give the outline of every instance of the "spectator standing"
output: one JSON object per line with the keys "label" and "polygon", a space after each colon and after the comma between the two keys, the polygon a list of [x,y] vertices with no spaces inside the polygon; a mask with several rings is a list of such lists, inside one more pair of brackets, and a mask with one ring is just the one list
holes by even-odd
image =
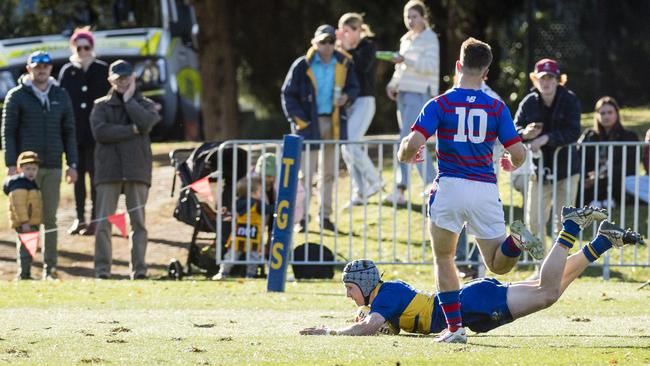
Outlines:
{"label": "spectator standing", "polygon": [[38,154],[40,162],[36,183],[42,193],[42,222],[46,231],[43,243],[43,279],[56,279],[57,251],[57,230],[56,215],[60,198],[60,187],[62,171],[62,156],[65,151],[67,166],[66,181],[71,184],[77,180],[77,158],[74,113],[68,93],[58,85],[55,79],[50,76],[52,71],[52,59],[46,51],[36,51],[29,55],[27,66],[27,73],[19,78],[19,85],[9,91],[5,99],[2,118],[2,136],[5,153],[5,163],[8,168],[7,176],[11,176],[17,173],[16,164],[18,155],[25,151],[32,151]]}
{"label": "spectator standing", "polygon": [[[130,272],[131,279],[145,279],[147,269],[145,261],[147,242],[147,230],[145,224],[145,207],[151,182],[152,166],[152,155],[149,134],[154,126],[160,119],[155,103],[142,95],[136,88],[134,70],[132,64],[119,59],[109,66],[109,81],[112,86],[107,95],[95,101],[90,119],[93,135],[96,141],[95,158],[96,173],[94,182],[97,193],[97,214],[101,219],[114,214],[121,193],[125,194],[132,230],[129,241],[131,251]],[[110,276],[112,260],[111,226],[107,220],[98,221],[96,233],[95,252],[95,271],[98,278],[105,279]]]}
{"label": "spectator standing", "polygon": [[[546,234],[544,229],[549,218],[552,203],[558,220],[561,218],[560,210],[563,204],[569,205],[576,200],[580,166],[576,149],[571,147],[562,151],[558,160],[557,171],[553,171],[554,152],[558,148],[576,142],[580,134],[580,103],[575,94],[564,86],[567,80],[566,74],[561,74],[556,60],[542,59],[535,64],[535,70],[529,74],[534,89],[520,102],[514,120],[518,132],[524,141],[529,143],[532,154],[543,155],[543,183],[540,188],[537,176],[531,176],[528,189],[526,220],[532,232],[544,242]],[[556,196],[559,202],[553,203],[553,175],[557,176],[557,189]],[[571,171],[567,173],[569,159],[572,163]],[[540,160],[534,159],[535,165],[538,166]],[[569,193],[569,201],[563,202]],[[567,178],[570,186],[567,192]],[[538,193],[542,191],[541,201]]]}
{"label": "spectator standing", "polygon": [[[399,54],[392,60],[395,64],[395,71],[385,90],[390,100],[397,102],[397,117],[400,130],[400,139],[406,137],[411,131],[411,126],[415,121],[425,103],[433,96],[438,95],[439,87],[439,65],[440,61],[438,37],[432,30],[428,22],[429,16],[428,11],[424,3],[418,0],[411,0],[404,6],[404,20],[408,32],[401,37]],[[409,164],[400,163],[400,169],[397,181],[397,190],[385,198],[387,202],[402,204],[406,202],[404,193],[409,183]],[[428,194],[426,186],[432,184],[436,174],[431,153],[427,151],[423,163],[416,164],[419,173],[425,185],[425,190]]]}
{"label": "spectator standing", "polygon": [[[346,13],[339,19],[338,28],[336,33],[342,49],[352,55],[354,63],[354,68],[360,87],[359,95],[350,106],[348,113],[348,141],[361,141],[370,126],[376,110],[374,91],[375,87],[375,77],[377,65],[376,60],[376,47],[372,39],[374,35],[368,25],[364,23],[362,14],[354,13]],[[352,180],[353,190],[351,194],[351,199],[347,206],[362,205],[367,199],[382,189],[382,184],[380,176],[372,161],[361,145],[350,144],[342,146],[342,154]]]}
{"label": "spectator standing", "polygon": [[[639,175],[627,176],[625,180],[625,185],[627,193],[634,195],[638,195],[640,200],[646,203],[649,203],[649,195],[648,188],[650,184],[649,180],[650,168],[650,149],[647,144],[643,147],[642,160],[642,164],[647,175]],[[644,142],[650,142],[650,129],[647,129]]]}
{"label": "spectator standing", "polygon": [[[97,59],[94,50],[95,40],[88,27],[76,29],[70,39],[70,47],[72,54],[69,58],[70,62],[64,65],[59,74],[59,83],[69,94],[72,101],[76,123],[76,136],[78,156],[78,172],[79,178],[76,182],[74,187],[76,211],[77,218],[68,230],[68,234],[94,235],[96,214],[95,199],[96,193],[92,183],[94,175],[94,152],[95,144],[90,125],[90,115],[94,101],[105,95],[110,87],[108,80],[108,63]],[[86,174],[90,177],[91,185],[90,190],[92,206],[90,223],[85,222],[85,203],[87,194],[86,183]]]}
{"label": "spectator standing", "polygon": [[[623,174],[627,177],[635,174],[637,164],[634,146],[624,147],[613,147],[612,172],[608,171],[609,163],[607,146],[598,147],[598,156],[596,157],[596,148],[584,146],[580,148],[585,150],[585,168],[586,174],[580,191],[584,190],[584,203],[590,206],[616,208],[616,202],[620,203],[623,184]],[[635,132],[624,129],[620,114],[620,107],[614,98],[606,96],[599,99],[595,105],[594,122],[594,128],[585,130],[578,142],[601,142],[638,141],[638,136]],[[611,197],[614,202],[608,202],[608,191],[609,175],[611,175],[612,183]],[[626,167],[622,166],[624,151],[626,155]],[[598,183],[598,191],[596,192],[596,179]],[[576,202],[580,204],[580,195]]]}
{"label": "spectator standing", "polygon": [[[321,25],[317,29],[312,40],[312,46],[307,53],[294,61],[285,79],[282,89],[282,104],[284,112],[294,131],[308,140],[347,140],[347,118],[345,105],[356,98],[359,92],[359,85],[352,64],[351,55],[334,50],[336,38],[335,29],[330,25]],[[322,229],[337,231],[330,219],[332,208],[332,190],[335,177],[335,145],[325,143],[322,166],[319,162],[318,146],[313,144],[309,154],[303,154],[301,166],[302,182],[306,179],[310,191],[317,167],[319,171],[320,222]],[[305,231],[307,222],[303,219],[300,226],[300,231]],[[305,203],[305,211],[309,210]]]}
{"label": "spectator standing", "polygon": [[[17,171],[19,174],[8,178],[3,186],[4,193],[8,195],[9,199],[9,207],[11,227],[19,234],[39,231],[41,220],[41,193],[35,181],[38,171],[39,162],[38,155],[31,151],[25,151],[18,156],[17,163]],[[17,279],[24,280],[32,279],[31,274],[31,266],[33,258],[19,238],[16,239],[17,250],[17,268],[18,268]]]}

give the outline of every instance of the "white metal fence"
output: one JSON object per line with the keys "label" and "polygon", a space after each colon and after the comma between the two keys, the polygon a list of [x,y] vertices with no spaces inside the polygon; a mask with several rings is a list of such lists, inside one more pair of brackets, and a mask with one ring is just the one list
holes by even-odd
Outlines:
{"label": "white metal fence", "polygon": [[[316,243],[320,247],[315,260],[306,249],[290,257],[290,264],[342,264],[353,258],[370,258],[380,264],[431,264],[432,260],[427,223],[427,209],[429,184],[425,184],[411,164],[408,168],[409,177],[405,192],[406,204],[384,203],[384,199],[397,188],[399,165],[396,156],[399,142],[394,140],[351,142],[306,140],[304,144],[301,171],[305,173],[300,183],[305,193],[303,214],[299,219],[303,220],[307,230],[294,233],[293,244],[294,248],[303,243]],[[559,222],[555,208],[567,204],[582,206],[588,204],[584,189],[574,187],[570,179],[559,179],[556,173],[559,162],[566,161],[568,173],[577,170],[578,181],[583,183],[588,176],[605,177],[607,184],[597,178],[591,189],[597,198],[605,189],[606,200],[599,200],[609,211],[610,219],[625,227],[629,226],[647,236],[650,231],[648,219],[648,204],[639,198],[650,189],[650,180],[642,174],[640,166],[642,151],[649,144],[638,142],[624,143],[592,143],[574,144],[557,149],[553,157],[553,164],[545,169],[542,156],[514,174],[499,172],[497,158],[494,159],[507,221],[528,220],[529,204],[537,202],[539,220],[535,223],[525,222],[543,238],[544,233],[552,238],[558,232]],[[236,180],[226,181],[223,166],[231,166],[233,178],[238,170],[238,153],[246,156],[246,166],[252,171],[258,156],[268,153],[274,154],[278,163],[276,175],[280,174],[281,141],[257,140],[233,140],[220,145],[218,157],[219,166],[218,183],[222,188],[230,185],[228,200],[221,193],[216,196],[217,226],[217,243],[224,242],[236,226]],[[353,186],[342,158],[342,148],[346,145],[359,145],[363,153],[371,157],[374,167],[379,171],[384,188],[358,206],[343,207],[352,198]],[[328,218],[338,226],[336,232],[321,229],[326,218],[324,200],[325,191],[309,185],[312,164],[333,166],[331,213]],[[629,251],[624,249],[607,254],[602,262],[604,278],[609,278],[609,268],[613,266],[650,266],[650,250],[636,247]],[[258,260],[251,259],[251,241],[246,238],[246,259],[226,255],[221,245],[217,245],[218,262],[265,264],[264,256]],[[472,256],[473,246],[459,243],[463,249],[457,253],[457,264],[480,265],[481,260]],[[627,165],[631,158],[634,162],[634,172],[623,169],[621,175],[603,174],[603,168],[608,172],[618,171],[617,164]],[[261,223],[261,243],[268,243],[271,221]],[[543,219],[544,205],[548,200],[543,194],[550,194],[551,217],[548,223]],[[597,229],[595,225],[581,233],[580,240],[591,240]],[[528,201],[534,179],[538,188],[535,196]],[[334,259],[325,259],[326,247],[334,253]],[[519,264],[534,264],[525,254]],[[262,178],[262,191],[266,192],[270,187],[266,180]],[[578,149],[577,162],[568,151],[574,148]],[[621,194],[613,195],[616,183],[623,188]],[[251,195],[250,174],[245,178],[248,182],[247,198]],[[262,206],[262,216],[273,215]],[[262,165],[261,177],[266,175],[266,166]],[[249,232],[251,223],[248,219],[245,232]],[[233,155],[222,153],[228,149],[233,149]],[[247,213],[251,207],[251,200],[247,199]],[[224,165],[224,156],[233,160]],[[427,170],[435,167],[424,167],[424,178]],[[627,181],[630,192],[624,190]],[[428,150],[433,151],[433,143]]]}

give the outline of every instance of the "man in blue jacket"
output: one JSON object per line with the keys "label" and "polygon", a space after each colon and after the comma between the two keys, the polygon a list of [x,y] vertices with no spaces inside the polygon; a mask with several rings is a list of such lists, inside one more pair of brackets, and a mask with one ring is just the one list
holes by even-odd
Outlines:
{"label": "man in blue jacket", "polygon": [[[312,40],[312,46],[305,55],[294,61],[285,79],[282,89],[282,104],[284,112],[292,126],[292,130],[308,140],[347,140],[347,118],[344,106],[358,96],[359,86],[352,65],[352,56],[342,51],[335,51],[334,47],[336,39],[334,26],[322,24],[316,31]],[[320,218],[321,228],[336,231],[334,224],[330,220],[332,209],[332,188],[335,177],[335,145],[325,144],[323,155],[323,165],[319,169],[319,196],[321,201]],[[309,153],[304,154],[301,165],[302,175],[310,188],[318,166],[319,156],[318,145],[312,145]],[[301,222],[301,231],[307,230],[304,218]]]}

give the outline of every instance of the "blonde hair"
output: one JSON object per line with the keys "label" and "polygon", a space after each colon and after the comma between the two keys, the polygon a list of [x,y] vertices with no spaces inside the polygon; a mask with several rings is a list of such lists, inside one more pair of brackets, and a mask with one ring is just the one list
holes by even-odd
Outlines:
{"label": "blonde hair", "polygon": [[404,9],[404,16],[408,15],[408,11],[412,9],[417,11],[424,19],[427,26],[430,26],[429,22],[429,18],[430,14],[428,9],[424,3],[420,0],[410,0],[405,4]]}
{"label": "blonde hair", "polygon": [[[248,195],[248,181],[249,177],[243,177],[237,181],[236,188],[237,199],[245,199]],[[262,184],[261,177],[257,176],[250,176],[250,191],[253,196],[260,188]]]}
{"label": "blonde hair", "polygon": [[361,38],[370,37],[376,36],[375,35],[370,28],[364,21],[363,16],[366,15],[362,13],[348,12],[341,16],[338,23],[338,27],[341,28],[345,25],[353,29],[354,30],[361,29]]}

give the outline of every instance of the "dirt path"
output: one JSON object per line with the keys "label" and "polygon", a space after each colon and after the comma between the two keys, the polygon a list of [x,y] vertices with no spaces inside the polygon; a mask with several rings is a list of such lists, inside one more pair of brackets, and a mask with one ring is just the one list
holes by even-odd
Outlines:
{"label": "dirt path", "polygon": [[[149,237],[146,260],[149,266],[149,275],[154,278],[166,274],[168,264],[171,258],[179,258],[184,265],[187,255],[187,248],[191,239],[192,228],[174,219],[173,215],[177,194],[172,198],[170,194],[173,172],[173,168],[168,166],[154,167],[152,184],[146,209],[146,220]],[[58,245],[58,272],[61,280],[83,277],[94,277],[93,261],[94,247],[94,236],[69,236],[66,231],[75,218],[74,201],[72,197],[62,201],[58,213],[59,236]],[[15,234],[10,230],[1,230],[0,235],[0,280],[12,280],[16,274],[16,257]],[[127,278],[129,271],[129,248],[128,241],[117,234],[114,229],[113,242],[113,267],[112,272],[116,278]],[[32,268],[32,277],[41,278],[42,256],[39,250]],[[125,211],[123,196],[117,208]],[[203,234],[204,239],[208,239],[209,235]]]}

